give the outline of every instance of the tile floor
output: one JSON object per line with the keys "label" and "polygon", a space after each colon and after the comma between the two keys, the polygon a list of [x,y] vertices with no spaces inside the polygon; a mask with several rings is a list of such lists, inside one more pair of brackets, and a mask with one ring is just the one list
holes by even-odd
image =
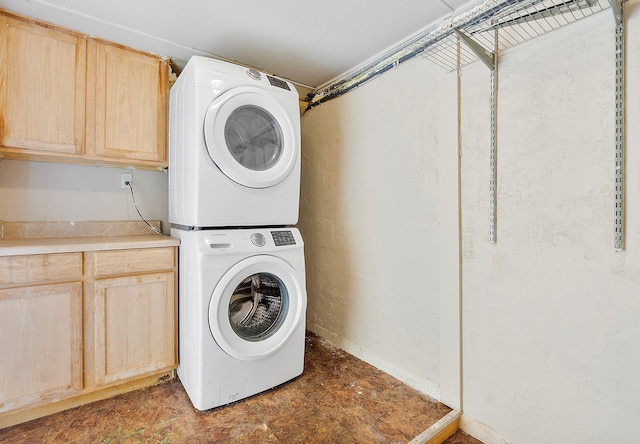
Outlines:
{"label": "tile floor", "polygon": [[[266,443],[271,442],[294,443],[406,443],[448,413],[450,409],[347,353],[332,346],[321,338],[309,333],[306,340],[305,371],[301,376],[277,388],[233,404],[204,412],[195,411],[178,380],[122,395],[0,430],[0,443],[234,443]],[[444,442],[450,444],[476,444],[480,442],[460,431]]]}

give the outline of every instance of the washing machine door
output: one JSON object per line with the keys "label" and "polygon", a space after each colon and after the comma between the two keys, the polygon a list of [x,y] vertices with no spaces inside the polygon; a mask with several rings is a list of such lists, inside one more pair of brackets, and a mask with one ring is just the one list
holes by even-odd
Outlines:
{"label": "washing machine door", "polygon": [[253,188],[264,188],[274,186],[286,178],[293,168],[298,155],[299,147],[298,125],[292,122],[286,111],[274,97],[260,88],[247,86],[232,89],[222,94],[211,102],[205,115],[204,132],[207,149],[212,160],[225,175],[240,185]]}
{"label": "washing machine door", "polygon": [[306,291],[300,278],[293,268],[280,258],[268,255],[258,255],[247,258],[236,264],[223,275],[213,292],[209,307],[209,322],[210,330],[216,342],[227,354],[242,360],[256,360],[271,355],[284,345],[291,335],[304,319],[304,313],[306,309]]}

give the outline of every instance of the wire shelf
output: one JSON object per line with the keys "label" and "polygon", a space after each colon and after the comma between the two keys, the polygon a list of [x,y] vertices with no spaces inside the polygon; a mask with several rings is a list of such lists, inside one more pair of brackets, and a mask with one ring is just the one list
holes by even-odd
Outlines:
{"label": "wire shelf", "polygon": [[[420,55],[448,71],[452,71],[458,68],[457,47],[457,36],[451,29],[456,29],[475,41],[489,54],[499,53],[503,50],[590,16],[610,7],[609,2],[605,0],[511,0],[501,3],[499,7],[493,6],[493,2],[485,2],[460,14],[443,28],[442,35],[426,48]],[[464,44],[460,46],[460,67],[478,60],[478,56]],[[498,33],[498,47],[496,52],[495,44],[496,40],[494,35]],[[466,17],[473,17],[469,21]]]}
{"label": "wire shelf", "polygon": [[[465,39],[470,40],[490,57],[503,50],[548,32],[592,15],[610,7],[608,0],[483,0],[438,23],[392,49],[375,60],[316,90],[310,99],[307,110],[327,100],[340,96],[416,55],[420,55],[448,71],[452,71],[478,60],[477,48],[471,48],[466,44],[460,44],[460,54],[458,55],[458,33],[462,34]],[[496,52],[496,39],[498,47]]]}

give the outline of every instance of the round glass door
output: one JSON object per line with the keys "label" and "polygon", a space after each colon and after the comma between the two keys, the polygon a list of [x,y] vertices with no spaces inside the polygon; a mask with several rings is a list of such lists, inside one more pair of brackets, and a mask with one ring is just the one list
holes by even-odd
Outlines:
{"label": "round glass door", "polygon": [[224,174],[238,184],[253,188],[264,188],[276,185],[285,179],[293,168],[298,158],[299,148],[299,114],[289,115],[276,99],[259,88],[246,86],[233,89],[222,94],[211,102],[205,115],[204,134],[207,150],[211,159]]}
{"label": "round glass door", "polygon": [[246,258],[234,265],[221,277],[212,294],[209,306],[209,327],[213,337],[222,350],[233,357],[244,360],[256,360],[276,352],[299,326],[304,324],[304,312],[306,308],[306,291],[298,274],[288,263],[278,257],[267,255],[257,255]]}
{"label": "round glass door", "polygon": [[288,292],[281,280],[271,273],[256,273],[246,278],[237,286],[230,299],[228,312],[230,325],[234,332],[241,338],[248,341],[260,341],[274,334],[281,325],[288,308]]}
{"label": "round glass door", "polygon": [[284,140],[280,126],[273,116],[267,111],[262,108],[252,105],[243,105],[232,111],[227,120],[224,131],[226,145],[230,153],[237,162],[244,167],[253,171],[264,171],[273,167],[281,157],[284,145]]}

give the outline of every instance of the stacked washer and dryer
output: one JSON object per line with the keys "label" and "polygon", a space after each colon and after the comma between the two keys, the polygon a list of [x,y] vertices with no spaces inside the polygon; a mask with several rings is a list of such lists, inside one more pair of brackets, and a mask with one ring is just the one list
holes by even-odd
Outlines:
{"label": "stacked washer and dryer", "polygon": [[191,58],[171,90],[169,123],[169,219],[172,236],[180,239],[178,277],[179,364],[178,375],[195,407],[204,410],[226,404],[272,388],[302,374],[304,360],[306,295],[303,241],[298,230],[292,227],[298,220],[300,178],[300,122],[297,91],[289,82],[257,71],[221,61],[197,56]]}

